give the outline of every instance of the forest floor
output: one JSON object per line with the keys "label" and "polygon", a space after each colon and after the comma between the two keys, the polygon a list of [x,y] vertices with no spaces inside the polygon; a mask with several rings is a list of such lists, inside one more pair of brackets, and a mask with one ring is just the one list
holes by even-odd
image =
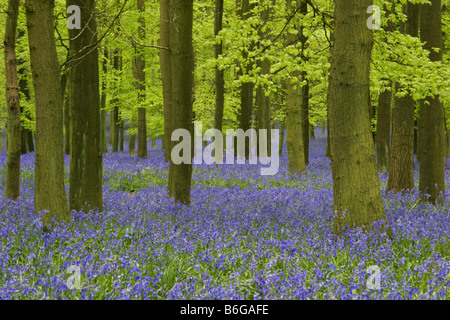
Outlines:
{"label": "forest floor", "polygon": [[[385,193],[387,174],[379,174],[387,218],[394,233],[393,239],[388,239],[382,230],[369,233],[353,230],[340,239],[332,236],[332,180],[329,161],[325,156],[326,137],[318,135],[311,142],[311,160],[306,172],[298,176],[288,175],[286,148],[281,159],[279,174],[272,176],[260,176],[260,165],[195,165],[193,171],[192,204],[187,207],[176,205],[167,195],[168,163],[163,162],[163,151],[158,147],[149,150],[149,158],[141,160],[124,152],[104,155],[104,212],[87,214],[72,212],[73,229],[56,229],[52,234],[43,234],[40,217],[33,213],[34,153],[22,156],[21,183],[21,198],[16,201],[4,199],[6,154],[0,152],[0,299],[344,299],[450,299],[450,215],[449,204],[439,207],[421,203],[410,211],[417,198],[417,191],[404,196]],[[69,289],[74,270],[80,271],[81,289]],[[68,190],[68,157],[66,157],[66,181]],[[447,191],[450,183],[450,172],[446,171]]]}

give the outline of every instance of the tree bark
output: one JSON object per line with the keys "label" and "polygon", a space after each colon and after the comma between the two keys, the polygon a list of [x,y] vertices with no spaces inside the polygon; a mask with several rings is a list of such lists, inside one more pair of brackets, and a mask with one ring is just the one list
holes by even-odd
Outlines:
{"label": "tree bark", "polygon": [[[427,97],[420,106],[418,122],[418,151],[420,154],[420,169],[419,190],[423,199],[436,204],[442,204],[445,199],[445,138],[444,109],[442,103],[439,99],[439,94],[432,97]],[[421,5],[420,23],[420,37],[422,42],[426,42],[424,48],[431,52],[429,57],[431,61],[442,61],[442,33],[441,10],[441,0],[431,0],[431,4],[425,4]],[[435,52],[432,48],[438,48],[440,52]]]}
{"label": "tree bark", "polygon": [[[222,131],[223,125],[224,99],[224,71],[215,66],[215,112],[214,125],[215,129]],[[214,30],[214,34],[216,38],[222,29],[223,11],[223,6],[224,0],[215,0],[215,11]],[[223,44],[216,42],[214,46],[215,59],[218,59],[223,53]]]}
{"label": "tree bark", "polygon": [[70,42],[70,79],[71,131],[70,180],[70,190],[69,197],[70,209],[87,211],[96,207],[99,211],[103,211],[102,196],[102,155],[100,143],[100,96],[98,47],[91,47],[97,44],[97,27],[95,15],[95,0],[67,0],[67,5],[78,5],[81,10],[81,30],[75,29],[69,30]]}
{"label": "tree bark", "polygon": [[107,146],[106,118],[106,108],[107,88],[107,84],[108,62],[108,52],[106,47],[103,52],[102,61],[102,68],[103,74],[101,92],[101,100],[100,105],[101,111],[100,118],[100,146],[102,153],[106,153],[108,151]]}
{"label": "tree bark", "polygon": [[46,229],[52,229],[51,219],[55,218],[59,222],[68,223],[71,218],[68,209],[64,183],[63,123],[62,94],[60,78],[60,69],[57,55],[54,31],[54,2],[46,0],[25,0],[31,67],[35,94],[36,112],[36,135],[35,174],[35,212],[47,211],[42,218]]}
{"label": "tree bark", "polygon": [[[389,166],[388,191],[399,192],[406,190],[412,190],[414,187],[414,162],[413,158],[414,138],[414,114],[415,102],[410,95],[401,98],[397,97],[394,98],[394,107],[392,117],[392,140],[390,162]],[[406,6],[408,20],[405,24],[401,26],[401,31],[405,34],[417,37],[418,33],[418,26],[419,6],[408,3]],[[397,91],[401,88],[396,84]]]}
{"label": "tree bark", "polygon": [[[146,111],[146,107],[138,107],[138,157],[142,158],[146,157],[148,152],[147,147],[147,134]],[[135,58],[136,70],[137,71],[136,78],[137,82],[136,87],[138,91],[138,101],[142,103],[145,101],[145,61],[143,53],[142,48],[137,48],[137,54]],[[138,10],[140,13],[138,33],[141,40],[145,39],[145,20],[144,16],[145,12],[145,5],[144,0],[138,0],[137,3]]]}
{"label": "tree bark", "polygon": [[370,125],[368,98],[370,80],[369,76],[371,53],[373,42],[373,31],[366,27],[366,10],[372,4],[372,0],[336,0],[335,15],[334,44],[332,50],[328,103],[329,107],[329,117],[331,156],[331,163],[333,179],[334,211],[333,233],[339,235],[347,228],[362,227],[370,230],[373,222],[386,219],[380,190]]}
{"label": "tree bark", "polygon": [[[172,85],[173,117],[172,128],[183,129],[188,130],[193,138],[193,126],[192,122],[193,118],[192,106],[193,100],[193,83],[194,59],[192,37],[193,13],[193,0],[185,0],[172,3],[173,13],[174,18],[171,27],[170,38],[172,78]],[[184,204],[190,204],[190,195],[192,171],[192,160],[189,164],[183,163],[176,165],[171,160],[169,172],[169,182],[168,191],[170,196],[174,197],[176,202],[180,202]],[[170,150],[171,149],[179,142],[173,141]]]}
{"label": "tree bark", "polygon": [[15,200],[20,196],[20,168],[21,146],[21,122],[20,117],[21,113],[19,97],[19,87],[17,70],[16,45],[16,34],[19,9],[19,0],[8,0],[8,7],[4,40],[5,73],[6,79],[6,92],[7,112],[8,116],[7,123],[7,136],[8,142],[6,166],[6,174],[5,197]]}
{"label": "tree bark", "polygon": [[391,108],[392,88],[386,88],[386,90],[380,93],[378,101],[377,124],[376,134],[377,160],[378,169],[382,171],[387,171],[389,164],[390,149],[391,121]]}
{"label": "tree bark", "polygon": [[[171,56],[171,50],[160,50],[160,63],[163,92],[164,118],[164,129],[163,144],[165,161],[169,161],[171,153],[172,118],[172,79]],[[171,42],[170,36],[171,22],[171,0],[160,0],[160,45],[163,47],[170,48]]]}

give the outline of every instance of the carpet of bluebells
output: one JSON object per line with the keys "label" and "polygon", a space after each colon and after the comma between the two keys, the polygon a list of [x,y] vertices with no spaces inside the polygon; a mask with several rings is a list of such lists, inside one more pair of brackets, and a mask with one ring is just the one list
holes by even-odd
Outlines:
{"label": "carpet of bluebells", "polygon": [[[326,137],[318,134],[311,144],[311,161],[304,175],[291,176],[287,170],[286,148],[282,156],[279,173],[274,176],[260,176],[260,165],[195,165],[193,172],[192,202],[191,206],[180,206],[167,196],[168,164],[164,162],[160,146],[150,149],[148,159],[139,159],[124,152],[104,155],[104,212],[72,212],[72,227],[60,228],[49,234],[43,234],[40,216],[33,213],[34,153],[22,156],[21,183],[21,196],[16,202],[4,198],[6,153],[0,153],[0,299],[446,299],[450,298],[450,213],[448,203],[443,208],[421,203],[410,211],[418,197],[417,191],[404,195],[386,194],[387,174],[379,173],[386,214],[394,235],[392,239],[387,238],[384,231],[377,229],[369,234],[354,229],[338,239],[332,235],[332,180],[329,161],[325,156]],[[70,266],[80,267],[81,289],[72,288]],[[379,274],[379,286],[373,286],[373,277]],[[68,157],[66,157],[66,183],[68,192]],[[446,170],[447,191],[450,178]]]}

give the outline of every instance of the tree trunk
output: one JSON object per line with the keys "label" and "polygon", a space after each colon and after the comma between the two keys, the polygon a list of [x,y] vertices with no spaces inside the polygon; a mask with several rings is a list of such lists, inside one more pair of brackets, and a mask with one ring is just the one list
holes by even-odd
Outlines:
{"label": "tree trunk", "polygon": [[70,92],[71,118],[71,132],[70,187],[69,201],[71,209],[87,211],[96,207],[99,211],[103,211],[102,196],[102,155],[100,143],[100,95],[98,49],[91,46],[97,44],[97,27],[95,15],[95,0],[67,0],[67,5],[78,5],[81,10],[81,30],[75,29],[69,30],[71,59],[70,68],[71,88]]}
{"label": "tree trunk", "polygon": [[[420,171],[419,190],[423,198],[432,203],[437,203],[442,204],[445,199],[445,168],[444,164],[445,156],[445,137],[444,110],[442,103],[439,99],[439,94],[432,97],[428,96],[421,105],[419,112],[418,125],[419,136],[418,137],[418,151],[420,154]],[[430,61],[442,61],[442,33],[441,10],[441,0],[431,0],[431,4],[424,4],[421,6],[420,23],[420,35],[421,41],[426,43],[424,48],[430,51]],[[435,52],[432,48],[438,48],[440,52]]]}
{"label": "tree trunk", "polygon": [[[146,111],[146,107],[138,107],[138,157],[142,158],[146,157],[148,152],[147,147],[147,134]],[[137,82],[136,87],[138,91],[138,101],[142,104],[145,100],[145,62],[142,48],[138,47],[136,52],[137,54],[135,58],[136,70],[137,71],[136,78]],[[138,33],[141,40],[145,39],[145,20],[144,16],[145,12],[145,5],[144,0],[137,0],[137,6],[140,13]]]}
{"label": "tree trunk", "polygon": [[[171,153],[172,118],[172,79],[171,56],[171,51],[163,49],[160,52],[160,63],[163,92],[164,116],[164,131],[163,144],[165,161],[169,161]],[[160,0],[160,45],[163,47],[170,48],[171,42],[170,36],[171,22],[171,0]]]}
{"label": "tree trunk", "polygon": [[[223,125],[224,99],[224,71],[220,70],[217,65],[215,68],[215,114],[214,125],[215,129],[222,131]],[[214,30],[214,34],[216,38],[222,29],[223,10],[223,6],[224,0],[215,0],[215,11]],[[215,55],[215,59],[218,59],[223,53],[223,46],[222,42],[220,43],[215,43],[214,48]]]}
{"label": "tree trunk", "polygon": [[378,101],[377,123],[376,136],[377,158],[377,165],[379,170],[383,171],[387,171],[389,164],[390,149],[391,121],[391,109],[392,87],[386,88],[386,90],[380,93]]}
{"label": "tree trunk", "polygon": [[8,142],[6,168],[6,174],[5,197],[15,200],[20,194],[20,168],[21,146],[21,123],[20,118],[21,112],[20,108],[16,53],[16,33],[19,10],[19,0],[8,0],[8,7],[4,40],[5,73],[6,79],[6,92],[7,112],[8,116],[7,123],[7,136]]}
{"label": "tree trunk", "polygon": [[373,31],[366,27],[366,10],[372,4],[372,0],[336,0],[335,15],[334,44],[332,50],[328,103],[329,107],[329,119],[332,175],[333,174],[334,214],[333,233],[339,235],[343,233],[346,228],[361,227],[369,230],[373,222],[386,219],[380,189],[375,159],[375,152],[371,135],[368,103],[370,59],[373,42]]}
{"label": "tree trunk", "polygon": [[[240,128],[245,132],[251,127],[251,121],[253,109],[253,95],[254,83],[249,82],[242,83],[240,91],[241,91],[239,117]],[[242,0],[242,3],[240,19],[245,20],[249,18],[251,14],[250,11],[252,6],[249,0]],[[248,55],[247,51],[243,51],[243,61],[247,63],[246,65],[241,65],[242,74],[248,73],[251,69],[251,65],[247,62]],[[249,159],[250,151],[250,144],[246,144],[245,151],[245,157]],[[237,146],[235,150],[237,153]],[[246,72],[243,71],[246,70]]]}
{"label": "tree trunk", "polygon": [[46,0],[25,0],[31,66],[35,94],[36,112],[36,139],[35,172],[35,214],[44,210],[49,211],[43,215],[43,221],[46,229],[52,229],[51,219],[55,218],[60,222],[68,223],[71,218],[68,209],[64,183],[63,117],[62,102],[62,94],[60,78],[60,67],[58,62],[54,32],[54,2]]}
{"label": "tree trunk", "polygon": [[[414,138],[414,113],[415,103],[410,94],[400,98],[394,97],[394,107],[392,117],[392,140],[390,160],[389,166],[388,191],[399,192],[406,190],[412,190],[414,187],[414,162],[413,158]],[[416,37],[418,34],[418,26],[419,6],[408,2],[407,7],[407,22],[401,26],[401,31],[406,34]],[[396,85],[397,92],[400,88],[398,85]]]}
{"label": "tree trunk", "polygon": [[120,59],[118,50],[115,50],[113,54],[112,64],[114,69],[113,86],[114,88],[113,93],[114,97],[111,102],[112,106],[113,106],[113,110],[112,114],[113,114],[111,123],[112,127],[110,129],[112,133],[112,152],[118,152],[119,148],[119,141],[120,137],[119,128],[119,111],[117,93],[117,89],[119,81],[118,79]]}
{"label": "tree trunk", "polygon": [[[188,130],[193,138],[193,126],[192,122],[193,118],[192,110],[193,96],[193,82],[194,62],[192,36],[193,14],[193,0],[185,0],[183,1],[177,1],[172,4],[174,21],[172,22],[170,35],[171,45],[172,79],[173,119],[172,128],[183,129]],[[176,202],[180,202],[186,204],[190,203],[190,193],[192,173],[192,161],[189,163],[182,163],[177,165],[171,161],[169,172],[169,182],[168,191],[170,196],[174,197]],[[170,150],[179,142],[173,141]],[[193,149],[191,146],[191,160]]]}
{"label": "tree trunk", "polygon": [[279,156],[281,156],[283,151],[284,134],[286,129],[286,119],[284,119],[281,124],[281,128],[279,144]]}
{"label": "tree trunk", "polygon": [[[306,165],[310,164],[309,163],[309,142],[310,134],[309,111],[309,83],[307,82],[301,89],[301,95],[302,121],[303,144],[304,160]],[[307,62],[308,58],[304,54],[305,49],[306,51],[307,45],[308,37],[304,35],[303,28],[305,27],[301,26],[300,29],[300,38],[302,46],[301,55],[302,61]],[[308,1],[302,0],[300,4],[300,13],[305,16],[308,12]],[[307,72],[302,70],[301,75],[301,81],[307,81]]]}
{"label": "tree trunk", "polygon": [[107,140],[106,135],[107,137],[106,126],[106,108],[107,88],[107,84],[108,62],[108,52],[105,48],[103,52],[102,63],[102,69],[103,73],[101,93],[101,99],[100,106],[101,110],[100,117],[100,146],[102,153],[106,153],[108,151],[107,146]]}

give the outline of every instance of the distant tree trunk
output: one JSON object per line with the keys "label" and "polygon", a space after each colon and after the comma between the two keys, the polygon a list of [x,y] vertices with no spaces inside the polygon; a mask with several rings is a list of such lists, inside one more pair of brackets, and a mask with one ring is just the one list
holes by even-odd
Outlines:
{"label": "distant tree trunk", "polygon": [[70,191],[69,195],[70,209],[78,210],[83,209],[85,213],[87,210],[97,208],[99,212],[103,210],[102,198],[102,155],[100,143],[100,96],[98,49],[91,46],[97,42],[97,27],[95,15],[95,0],[67,0],[67,5],[78,5],[81,10],[81,30],[75,29],[69,30],[71,68],[70,72],[71,84],[70,97],[71,113],[71,130],[70,181]]}
{"label": "distant tree trunk", "polygon": [[[172,127],[188,130],[193,138],[193,126],[192,122],[193,118],[192,110],[193,96],[193,82],[194,62],[192,36],[193,14],[193,0],[185,0],[183,1],[177,1],[172,4],[174,21],[172,22],[170,35],[171,47],[173,103],[173,118]],[[176,165],[171,160],[169,172],[169,182],[168,191],[170,196],[174,197],[176,202],[180,202],[186,204],[190,203],[190,193],[192,173],[192,161],[188,164],[183,163]],[[170,150],[179,142],[173,141]]]}
{"label": "distant tree trunk", "polygon": [[[303,138],[302,103],[301,95],[302,89],[298,83],[292,83],[290,79],[287,82],[286,116],[287,138],[287,148],[289,160],[289,172],[298,174],[302,173],[306,167]],[[290,43],[294,42],[298,37],[292,33],[288,33],[286,41]],[[299,79],[300,73],[299,71],[294,71],[290,73],[292,79]],[[293,11],[293,7],[292,0],[287,0],[287,6],[288,10]],[[299,30],[300,28],[297,21],[295,24],[295,29]]]}
{"label": "distant tree trunk", "polygon": [[7,136],[8,142],[6,168],[6,174],[5,197],[15,200],[20,194],[20,168],[21,146],[21,135],[20,106],[17,68],[16,51],[16,33],[19,10],[19,0],[8,0],[8,7],[4,40],[5,73],[6,79],[6,97],[8,117],[7,122]]}
{"label": "distant tree trunk", "polygon": [[[309,163],[309,142],[310,134],[309,111],[309,84],[306,71],[301,71],[301,81],[307,81],[306,85],[302,86],[301,91],[302,124],[303,140],[303,144],[304,160],[306,165],[310,164]],[[303,33],[304,27],[301,25],[300,30],[301,50],[301,55],[302,61],[306,62],[309,60],[304,53],[307,47],[308,37]],[[300,13],[305,16],[308,12],[308,1],[302,0],[300,4]]]}
{"label": "distant tree trunk", "polygon": [[386,219],[380,189],[375,158],[375,152],[371,135],[368,102],[368,97],[370,81],[369,76],[371,53],[373,42],[373,31],[366,27],[367,16],[365,11],[372,4],[372,0],[360,0],[356,1],[336,0],[335,15],[334,44],[332,50],[328,103],[329,107],[329,118],[332,176],[333,174],[334,214],[333,233],[339,235],[343,233],[346,228],[362,227],[369,230],[373,222]]}
{"label": "distant tree trunk", "polygon": [[[418,137],[418,151],[420,154],[420,171],[419,190],[424,200],[434,203],[442,204],[445,199],[445,168],[444,164],[445,156],[445,134],[444,111],[442,103],[439,99],[439,95],[435,95],[434,97],[428,96],[421,105],[419,112],[418,125],[419,136]],[[441,0],[431,0],[431,4],[425,4],[421,5],[420,23],[420,35],[421,41],[426,43],[424,48],[430,51],[430,61],[442,61],[442,33],[441,4]],[[438,48],[440,52],[435,52],[432,48]]]}
{"label": "distant tree trunk", "polygon": [[[24,59],[18,59],[17,61],[19,81],[19,91],[28,102],[30,99],[30,94],[28,86],[28,83],[26,75],[26,68]],[[29,152],[34,152],[34,144],[32,135],[32,131],[24,127],[22,122],[21,125],[21,144],[22,154]],[[18,39],[22,38],[25,34],[24,30],[19,30],[17,36]],[[21,104],[20,111],[23,118],[23,107]]]}
{"label": "distant tree trunk", "polygon": [[[147,147],[147,138],[146,107],[138,107],[138,157],[142,158],[146,157],[148,152]],[[138,47],[137,50],[137,54],[135,58],[136,70],[137,71],[136,78],[137,82],[138,98],[139,102],[143,103],[145,100],[145,61],[142,48]],[[145,5],[144,0],[137,0],[137,6],[140,13],[138,33],[141,40],[145,39],[145,20],[144,16],[145,12]]]}
{"label": "distant tree trunk", "polygon": [[[392,133],[391,152],[389,164],[389,174],[387,191],[400,192],[404,190],[412,190],[414,187],[414,160],[413,156],[414,140],[414,113],[415,103],[410,94],[401,98],[397,97],[394,98],[394,107],[392,117]],[[402,33],[417,37],[418,33],[418,29],[419,5],[414,5],[408,2],[406,6],[408,20],[400,28]],[[396,84],[396,91],[400,90],[399,84]]]}
{"label": "distant tree trunk", "polygon": [[[259,85],[256,90],[256,100],[255,100],[257,108],[256,109],[258,130],[267,130],[267,140],[257,144],[258,156],[271,156],[271,116],[270,109],[271,105],[270,96],[266,95],[266,92],[268,92],[268,85],[266,84],[264,85]],[[271,14],[270,3],[263,0],[260,0],[260,5],[265,8],[261,12],[261,18],[266,24],[271,18]],[[270,74],[271,62],[267,59],[265,59],[260,62],[261,71],[261,75],[264,76]],[[270,30],[267,29],[266,32],[260,34],[261,39],[267,38],[267,35]],[[266,145],[266,153],[264,149],[261,154],[260,145]],[[258,139],[261,140],[264,136],[259,136]]]}
{"label": "distant tree trunk", "polygon": [[100,116],[100,148],[103,154],[108,151],[107,146],[106,118],[106,113],[107,83],[108,61],[108,53],[107,49],[104,49],[102,59],[102,68],[103,74],[101,92],[101,96],[100,109],[101,107]]}
{"label": "distant tree trunk", "polygon": [[45,229],[51,229],[51,219],[55,218],[60,222],[68,223],[71,218],[68,209],[64,183],[63,121],[62,98],[60,76],[60,67],[58,62],[54,32],[54,2],[46,0],[25,0],[31,67],[35,94],[36,114],[36,139],[35,172],[35,214],[44,210],[49,211],[42,216]]}
{"label": "distant tree trunk", "polygon": [[113,132],[112,149],[113,152],[118,152],[119,148],[119,140],[120,136],[119,127],[119,115],[118,98],[116,97],[118,84],[119,83],[118,76],[120,67],[120,62],[119,51],[115,50],[113,54],[113,58],[112,60],[114,72],[115,76],[113,81],[114,85],[114,97],[111,102],[113,106],[113,118],[112,123],[113,127],[110,130]]}
{"label": "distant tree trunk", "polygon": [[392,90],[392,86],[380,93],[378,100],[377,124],[376,139],[377,157],[377,161],[378,169],[382,171],[387,171],[389,164],[390,147],[391,125],[391,106]]}
{"label": "distant tree trunk", "polygon": [[[171,147],[172,121],[172,79],[171,56],[171,51],[163,49],[160,52],[160,63],[163,92],[164,116],[164,131],[163,144],[165,161],[170,161]],[[170,36],[171,22],[171,0],[160,0],[160,45],[166,48],[170,48],[171,42]]]}
{"label": "distant tree trunk", "polygon": [[286,128],[286,119],[284,119],[281,124],[280,140],[279,143],[279,154],[281,157],[283,150],[284,135]]}
{"label": "distant tree trunk", "polygon": [[[63,95],[63,118],[65,135],[64,138],[64,152],[66,155],[70,155],[71,151],[71,132],[70,117],[71,113],[70,108],[70,86],[69,84],[68,92],[67,96]],[[70,75],[68,75],[69,80],[70,79]],[[66,72],[70,73],[70,70]]]}
{"label": "distant tree trunk", "polygon": [[[251,126],[251,121],[253,109],[253,95],[254,83],[250,82],[244,82],[241,86],[240,93],[241,91],[241,97],[239,115],[239,119],[240,127],[245,133]],[[251,14],[251,9],[253,5],[251,5],[249,0],[242,0],[241,14],[240,19],[245,20],[249,18]],[[245,50],[243,53],[243,60],[247,65],[241,65],[241,69],[247,71],[245,72],[242,71],[242,74],[248,73],[251,68],[251,64],[247,62],[248,54]],[[250,153],[250,144],[246,144],[245,153],[245,157],[248,158]],[[235,149],[237,153],[237,148],[235,148]]]}
{"label": "distant tree trunk", "polygon": [[[220,69],[217,65],[215,68],[215,114],[214,125],[215,129],[222,131],[223,123],[224,101],[224,71]],[[215,0],[215,11],[214,30],[214,34],[216,38],[222,29],[223,10],[223,6],[224,0]],[[215,59],[218,59],[223,53],[223,46],[222,42],[220,43],[215,43],[214,48],[215,55]]]}

